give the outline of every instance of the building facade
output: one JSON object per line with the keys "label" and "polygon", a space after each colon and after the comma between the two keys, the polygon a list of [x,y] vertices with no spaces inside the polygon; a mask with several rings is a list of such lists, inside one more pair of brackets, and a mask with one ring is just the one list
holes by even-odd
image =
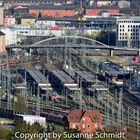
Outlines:
{"label": "building facade", "polygon": [[117,46],[129,47],[136,48],[134,47],[139,48],[140,48],[140,17],[138,16],[136,17],[131,17],[121,18],[117,19],[117,42],[116,40]]}
{"label": "building facade", "polygon": [[[3,25],[4,23],[4,7],[3,9],[2,5],[0,5],[0,25]],[[1,3],[0,2],[0,4],[1,4]]]}
{"label": "building facade", "polygon": [[64,5],[74,4],[76,0],[41,0],[43,1],[35,0],[5,0],[4,5],[5,8],[7,9],[13,6],[14,5],[18,6],[21,5],[31,5],[38,4],[42,4],[51,5],[49,4],[59,5],[66,4]]}
{"label": "building facade", "polygon": [[48,17],[44,18],[36,19],[36,24],[39,25],[41,26],[39,27],[44,26],[49,27],[56,26],[56,22],[55,19],[47,18]]}
{"label": "building facade", "polygon": [[46,16],[59,17],[70,16],[74,16],[75,14],[75,9],[78,7],[74,5],[33,5],[28,7],[29,9],[29,15],[39,16],[37,15],[41,14],[42,16]]}
{"label": "building facade", "polygon": [[76,109],[74,110],[73,110],[69,113],[67,117],[64,118],[65,125],[65,129],[76,129],[81,132],[88,133],[93,133],[97,130],[101,130],[102,128],[102,115],[99,111],[95,110],[91,111],[93,110],[85,110],[87,111],[81,110]]}
{"label": "building facade", "polygon": [[5,41],[6,45],[6,46],[13,45],[17,43],[18,39],[17,38],[16,29],[13,27],[3,27],[2,29],[1,27],[1,31],[5,34],[5,39],[6,43]]}
{"label": "building facade", "polygon": [[25,26],[30,25],[34,25],[36,21],[36,18],[32,17],[28,16],[30,17],[22,17],[21,20],[21,25]]}
{"label": "building facade", "polygon": [[2,54],[6,52],[6,43],[5,34],[4,33],[0,31],[0,54]]}
{"label": "building facade", "polygon": [[118,4],[119,8],[130,8],[130,2],[122,0],[123,1],[118,1]]}
{"label": "building facade", "polygon": [[11,26],[15,25],[16,21],[14,16],[10,15],[6,15],[4,18],[4,26]]}
{"label": "building facade", "polygon": [[110,0],[98,0],[97,2],[97,6],[104,6],[111,5],[112,1]]}
{"label": "building facade", "polygon": [[5,32],[6,46],[15,45],[22,40],[26,39],[28,37],[34,37],[38,36],[40,37],[55,36],[60,36],[66,32],[67,31],[59,29],[55,29],[52,27],[48,27],[44,26],[44,27],[39,24],[38,25],[30,26],[25,26],[17,25],[10,27],[2,27],[1,30],[4,34]]}
{"label": "building facade", "polygon": [[88,16],[97,16],[102,14],[100,13],[109,13],[110,15],[119,14],[120,12],[119,8],[96,8],[90,7],[86,9],[86,11],[85,15]]}

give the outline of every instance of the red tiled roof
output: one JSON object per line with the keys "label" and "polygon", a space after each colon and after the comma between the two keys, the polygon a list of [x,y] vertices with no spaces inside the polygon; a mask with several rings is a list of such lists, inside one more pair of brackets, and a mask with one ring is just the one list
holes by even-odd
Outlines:
{"label": "red tiled roof", "polygon": [[101,113],[97,110],[90,110],[82,111],[84,110],[74,109],[76,110],[72,110],[68,115],[67,118],[69,122],[79,122],[81,119],[82,118],[86,116],[90,117],[93,122],[95,121],[98,122],[96,121],[101,121],[102,117]]}
{"label": "red tiled roof", "polygon": [[73,110],[69,113],[67,117],[68,119],[68,121],[79,122],[80,121],[83,114],[81,113],[83,113],[82,110],[76,109],[74,110]]}
{"label": "red tiled roof", "polygon": [[101,120],[102,115],[101,114],[98,110],[87,110],[87,112],[86,110],[83,116],[83,117],[88,116],[90,117],[93,122],[96,121],[96,122]]}

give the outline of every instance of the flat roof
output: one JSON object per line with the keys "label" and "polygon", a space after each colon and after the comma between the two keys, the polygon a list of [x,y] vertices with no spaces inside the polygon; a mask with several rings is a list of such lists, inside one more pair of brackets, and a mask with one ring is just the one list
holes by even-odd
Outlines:
{"label": "flat roof", "polygon": [[31,76],[38,84],[39,86],[42,90],[47,89],[47,88],[52,89],[50,88],[51,86],[51,85],[47,79],[39,70],[35,69],[35,67],[31,64],[28,63],[23,65],[25,69]]}
{"label": "flat roof", "polygon": [[35,115],[30,115],[26,114],[28,115],[24,114],[14,114],[17,116],[25,117],[29,117],[33,118],[31,117],[36,118],[46,118],[41,116]]}
{"label": "flat roof", "polygon": [[87,89],[90,91],[96,91],[94,90],[101,91],[108,91],[108,88],[103,85],[95,84],[91,87]]}
{"label": "flat roof", "polygon": [[91,83],[95,82],[95,80],[96,80],[94,75],[89,72],[85,71],[75,71],[76,75],[77,74],[83,79],[88,82],[92,82]]}

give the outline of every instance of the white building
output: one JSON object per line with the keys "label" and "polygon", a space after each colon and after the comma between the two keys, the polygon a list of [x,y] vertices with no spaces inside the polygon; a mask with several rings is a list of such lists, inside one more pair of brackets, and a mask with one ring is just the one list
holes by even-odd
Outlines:
{"label": "white building", "polygon": [[38,19],[36,20],[36,24],[40,26],[44,26],[49,27],[56,26],[56,21],[55,20],[47,19],[49,20],[45,19],[41,18],[43,19]]}
{"label": "white building", "polygon": [[140,48],[140,16],[136,16],[138,17],[129,17],[121,18],[117,19],[117,46],[131,47],[135,47]]}
{"label": "white building", "polygon": [[119,3],[118,4],[119,8],[130,8],[130,4],[132,4],[128,1],[122,0],[117,2]]}
{"label": "white building", "polygon": [[20,118],[24,121],[26,121],[27,125],[29,122],[31,125],[35,123],[36,122],[38,122],[40,125],[45,126],[46,124],[46,118],[44,117],[33,115],[28,115],[16,114],[15,117],[15,119]]}
{"label": "white building", "polygon": [[1,30],[4,34],[5,32],[6,38],[6,46],[13,45],[17,43],[18,41],[16,30],[14,27],[2,27]]}
{"label": "white building", "polygon": [[26,39],[26,37],[31,37],[29,36],[33,37],[42,36],[40,37],[47,36],[62,36],[60,35],[64,34],[65,30],[57,29],[59,30],[54,30],[49,27],[50,28],[44,28],[46,27],[41,28],[38,26],[26,26],[16,25],[12,27],[1,27],[0,31],[1,29],[1,31],[6,34],[6,46],[14,45],[18,43],[16,42],[20,42],[22,39]]}

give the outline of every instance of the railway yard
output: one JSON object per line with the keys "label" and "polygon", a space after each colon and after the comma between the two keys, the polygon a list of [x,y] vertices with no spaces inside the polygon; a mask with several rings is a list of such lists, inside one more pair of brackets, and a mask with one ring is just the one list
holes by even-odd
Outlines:
{"label": "railway yard", "polygon": [[[104,128],[111,127],[115,127],[121,130],[127,126],[128,130],[135,130],[136,135],[139,137],[140,122],[139,117],[140,119],[140,98],[136,96],[132,89],[131,90],[128,88],[133,81],[133,74],[124,71],[122,67],[118,66],[118,64],[109,61],[107,62],[104,61],[100,63],[95,64],[95,60],[90,60],[90,62],[86,63],[89,60],[85,61],[82,60],[82,57],[70,54],[73,50],[67,52],[67,56],[62,54],[61,50],[47,52],[43,51],[39,51],[39,53],[30,55],[18,54],[20,59],[17,59],[15,53],[11,58],[3,57],[2,59],[0,72],[1,86],[0,103],[1,109],[5,109],[7,111],[12,111],[27,114],[34,114],[44,116],[49,121],[58,124],[63,124],[63,117],[71,110],[75,108],[91,110],[94,109],[98,109],[103,115],[103,124]],[[23,112],[16,109],[15,105],[17,101],[17,96],[21,95],[24,100],[27,108],[26,112]],[[120,78],[114,78],[121,74]],[[140,91],[136,90],[137,95]],[[4,62],[7,65],[3,65]]]}

